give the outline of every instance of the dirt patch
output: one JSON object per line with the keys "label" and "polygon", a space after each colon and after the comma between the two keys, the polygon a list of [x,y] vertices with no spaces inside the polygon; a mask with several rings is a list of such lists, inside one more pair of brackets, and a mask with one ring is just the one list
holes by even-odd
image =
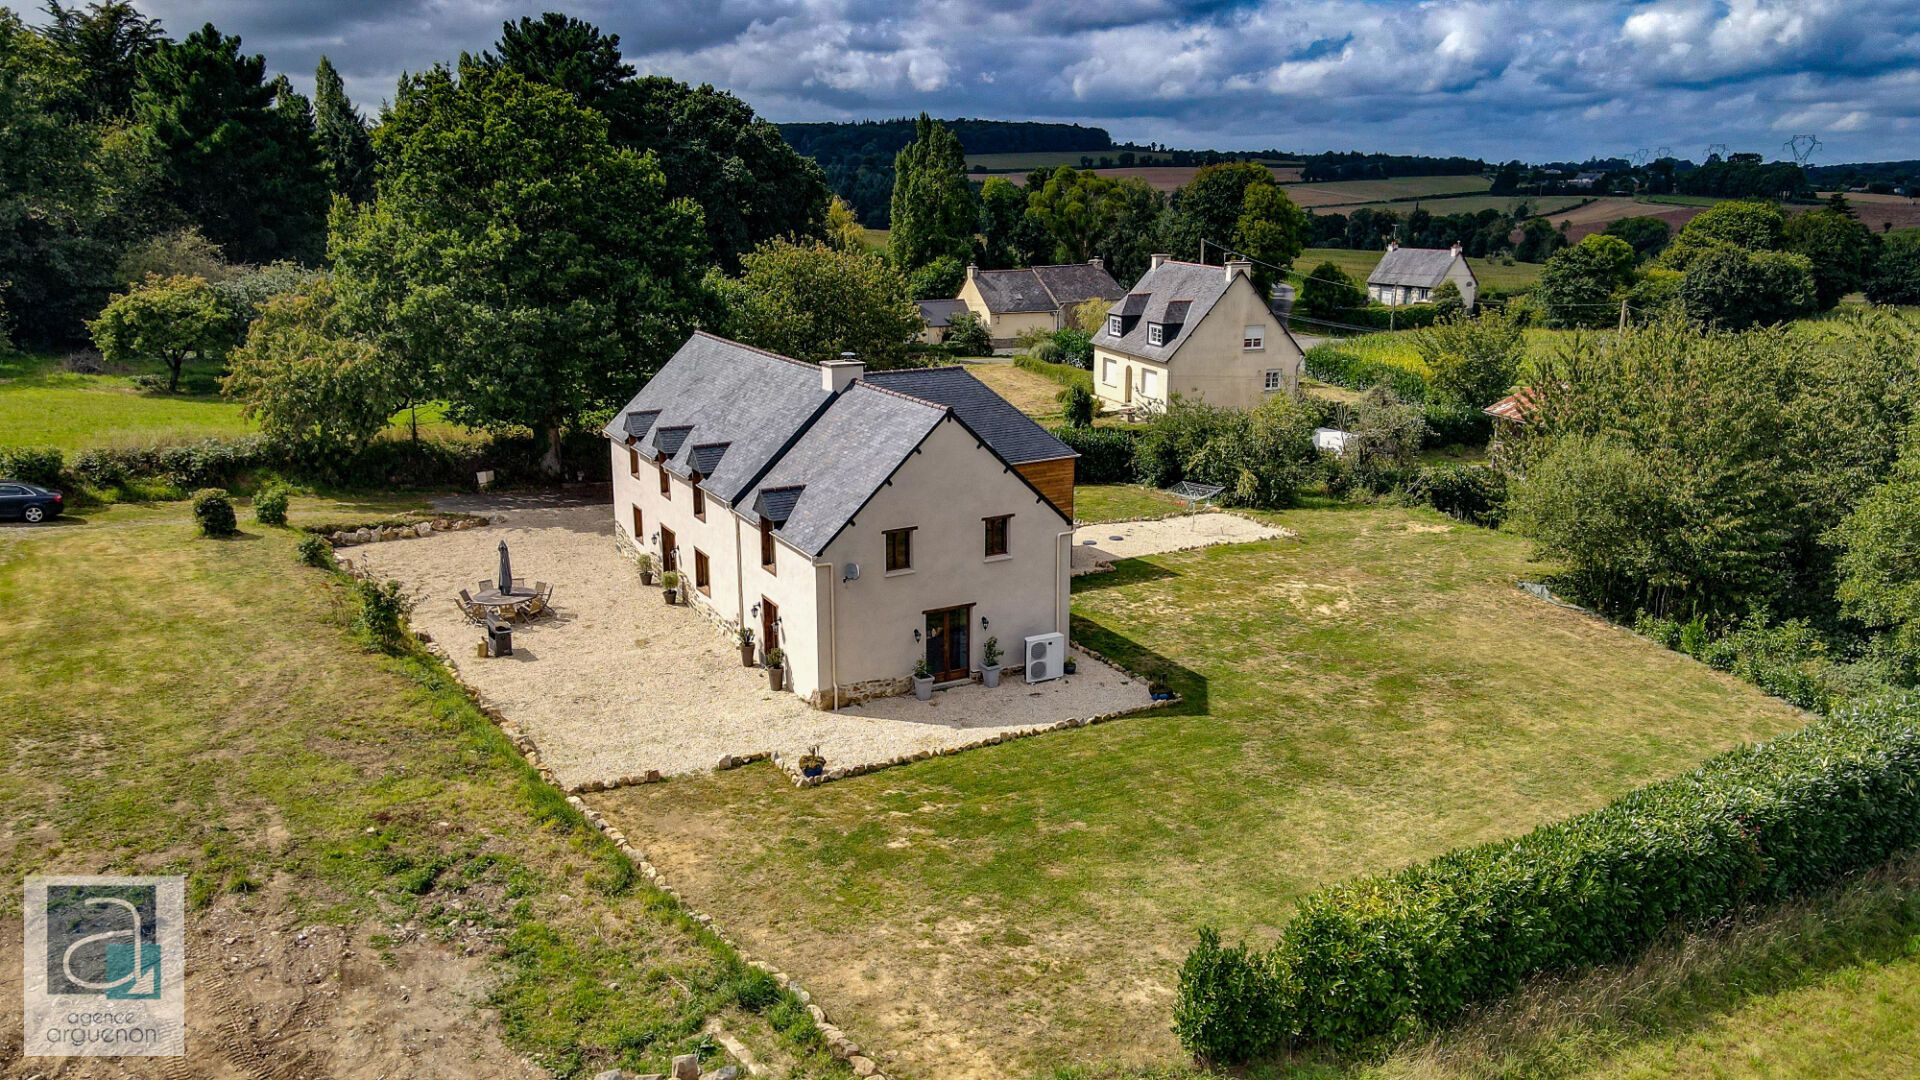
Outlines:
{"label": "dirt patch", "polygon": [[8,1080],[65,1077],[237,1078],[291,1080],[455,1075],[483,1080],[530,1080],[548,1075],[503,1044],[491,1013],[478,1007],[489,989],[478,936],[446,943],[426,940],[404,926],[378,944],[368,930],[302,923],[286,901],[291,887],[278,887],[251,898],[228,897],[188,917],[187,1056],[180,1059],[22,1058],[20,1005],[21,941],[13,934],[0,939],[0,1058],[11,1061],[0,1074]]}
{"label": "dirt patch", "polygon": [[1110,570],[1118,560],[1211,546],[1292,537],[1292,531],[1226,512],[1208,512],[1160,519],[1110,522],[1082,526],[1075,530],[1071,561],[1074,576]]}

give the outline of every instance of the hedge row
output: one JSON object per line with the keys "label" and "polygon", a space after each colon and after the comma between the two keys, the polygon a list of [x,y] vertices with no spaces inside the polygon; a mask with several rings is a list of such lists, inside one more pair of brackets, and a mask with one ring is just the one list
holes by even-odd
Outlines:
{"label": "hedge row", "polygon": [[1698,927],[1743,909],[1817,891],[1920,841],[1920,698],[1856,705],[1790,734],[1718,755],[1687,775],[1637,790],[1602,808],[1537,830],[1519,839],[1463,849],[1389,876],[1367,878],[1320,890],[1303,900],[1275,947],[1263,953],[1223,946],[1206,932],[1182,968],[1175,1028],[1189,1052],[1217,1062],[1239,1062],[1306,1042],[1347,1050],[1415,1032],[1512,990],[1533,975],[1632,957],[1671,929]]}
{"label": "hedge row", "polygon": [[[331,454],[297,457],[283,453],[258,436],[206,440],[173,446],[86,450],[68,460],[58,449],[0,448],[0,474],[35,483],[107,491],[135,483],[160,482],[185,490],[210,487],[230,488],[266,471],[298,479],[347,487],[466,487],[481,468],[493,470],[499,483],[543,480],[540,464],[546,449],[544,440],[520,434],[473,442],[378,440],[351,455]],[[610,476],[611,460],[605,440],[596,433],[584,432],[568,436],[562,447],[562,465],[568,477],[604,481]]]}
{"label": "hedge row", "polygon": [[1135,460],[1135,449],[1138,438],[1135,430],[1122,428],[1072,427],[1056,427],[1048,430],[1081,455],[1076,465],[1076,482],[1100,484],[1137,482],[1138,476]]}
{"label": "hedge row", "polygon": [[1014,359],[1014,365],[1018,368],[1039,374],[1063,386],[1082,385],[1091,392],[1093,388],[1091,371],[1063,363],[1051,363],[1031,355],[1021,354]]}

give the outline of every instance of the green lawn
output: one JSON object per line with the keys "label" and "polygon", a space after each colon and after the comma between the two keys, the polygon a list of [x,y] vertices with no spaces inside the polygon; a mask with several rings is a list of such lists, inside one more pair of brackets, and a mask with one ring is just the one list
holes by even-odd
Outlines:
{"label": "green lawn", "polygon": [[[1309,273],[1323,262],[1332,261],[1345,273],[1362,285],[1378,263],[1383,252],[1342,248],[1308,248],[1294,261],[1293,268],[1296,273]],[[1507,265],[1495,260],[1469,259],[1468,263],[1482,288],[1511,291],[1529,288],[1536,283],[1542,268],[1541,264],[1517,263]]]}
{"label": "green lawn", "polygon": [[1384,201],[1352,205],[1322,207],[1318,212],[1348,214],[1363,208],[1379,211],[1390,211],[1403,216],[1417,207],[1437,216],[1479,212],[1490,209],[1509,214],[1524,204],[1537,215],[1560,213],[1588,202],[1590,197],[1578,196],[1501,196],[1481,195],[1447,196],[1427,197],[1417,202],[1402,201]]}
{"label": "green lawn", "polygon": [[[258,429],[242,415],[241,406],[218,395],[218,369],[190,364],[182,379],[185,392],[146,391],[136,388],[131,376],[115,374],[78,374],[59,370],[54,358],[36,353],[0,358],[0,446],[48,446],[73,454],[82,450],[178,444],[205,438],[241,436]],[[473,433],[444,420],[439,405],[427,405],[420,410],[421,433],[438,438],[469,438]],[[392,434],[407,433],[410,418],[403,412],[393,418]]]}
{"label": "green lawn", "polygon": [[[414,986],[421,1024],[443,1009],[568,1077],[612,1067],[664,1072],[671,1055],[704,1045],[701,1026],[716,1013],[781,1059],[767,1019],[735,1006],[753,982],[734,956],[634,873],[633,867],[536,775],[434,664],[368,653],[349,638],[347,593],[336,577],[294,564],[295,533],[247,523],[237,540],[196,539],[186,505],[176,503],[90,511],[52,526],[0,528],[0,734],[13,762],[0,789],[0,876],[13,883],[35,872],[187,874],[196,1001],[251,1001],[257,990],[279,1003],[222,1014],[209,1004],[190,1011],[191,1074],[223,1075],[221,1019],[253,1033],[267,1059],[295,1057],[295,1047],[268,1041],[282,1021],[317,1024],[342,1070],[307,1061],[302,1076],[355,1071],[416,1074],[416,1067],[369,1064],[420,1032],[372,1030],[385,1014],[354,1015],[372,998],[404,1003],[402,955],[423,957],[439,973]],[[371,987],[301,968],[285,976],[220,961],[254,956],[265,936],[311,925],[344,927],[371,963]],[[356,503],[296,499],[295,520],[365,520],[408,507],[395,499]],[[435,1070],[454,1074],[487,1046],[461,1043],[437,1051]],[[19,971],[19,936],[0,941],[0,962]],[[19,893],[5,890],[0,918],[19,918]],[[800,1065],[833,1075],[817,1052]]]}
{"label": "green lawn", "polygon": [[1179,708],[915,764],[798,793],[768,765],[591,797],[731,931],[821,993],[862,1037],[901,1057],[888,1071],[908,1077],[1029,1074],[1073,1061],[1171,1065],[1179,1055],[1169,1030],[1175,972],[1199,925],[1216,924],[1231,938],[1270,939],[1301,893],[1325,882],[1383,870],[1584,810],[1734,743],[1799,725],[1800,716],[1746,686],[1608,625],[1525,597],[1512,583],[1531,574],[1525,541],[1414,510],[1328,507],[1273,515],[1299,538],[1127,561],[1118,571],[1074,582],[1075,637],[1183,694]]}
{"label": "green lawn", "polygon": [[1333,208],[1396,200],[1406,200],[1442,195],[1461,195],[1485,192],[1491,185],[1491,180],[1483,176],[1465,175],[1461,176],[1433,176],[1322,182],[1303,182],[1287,185],[1286,191],[1301,206]]}
{"label": "green lawn", "polygon": [[1139,484],[1080,484],[1075,489],[1075,518],[1081,523],[1095,523],[1163,517],[1188,512],[1186,504],[1165,492]]}
{"label": "green lawn", "polygon": [[[1336,347],[1345,352],[1427,374],[1427,366],[1415,349],[1412,338],[1419,331],[1392,331],[1371,333],[1338,340]],[[1591,338],[1606,331],[1570,331],[1529,328],[1524,331],[1526,352],[1530,356],[1544,354],[1565,344],[1582,333]]]}

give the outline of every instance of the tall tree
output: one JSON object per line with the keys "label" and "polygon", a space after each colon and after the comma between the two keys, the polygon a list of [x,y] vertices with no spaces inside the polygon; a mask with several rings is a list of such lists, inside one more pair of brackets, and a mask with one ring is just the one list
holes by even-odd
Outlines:
{"label": "tall tree", "polygon": [[566,93],[469,59],[455,72],[442,68],[406,78],[374,139],[382,162],[373,213],[336,213],[335,276],[350,328],[360,332],[385,320],[386,342],[431,365],[457,422],[491,429],[524,426],[547,434],[547,469],[558,471],[561,436],[592,411],[618,405],[657,368],[707,312],[697,270],[708,257],[698,207],[669,198],[665,179],[652,158],[613,145],[605,119]]}
{"label": "tall tree", "polygon": [[1265,182],[1249,185],[1244,193],[1241,213],[1234,230],[1232,243],[1239,254],[1254,261],[1251,277],[1262,298],[1269,297],[1275,284],[1304,249],[1309,229],[1306,213],[1275,183]]}
{"label": "tall tree", "polygon": [[1787,250],[1805,256],[1811,264],[1818,308],[1830,310],[1846,295],[1865,287],[1879,252],[1880,238],[1843,208],[1826,208],[1796,215],[1787,221],[1784,237]]}
{"label": "tall tree", "polygon": [[322,55],[315,70],[316,90],[314,101],[314,135],[319,146],[323,168],[332,191],[356,203],[365,202],[373,196],[374,156],[372,141],[365,121],[346,94],[343,81],[327,57]]}
{"label": "tall tree", "polygon": [[774,237],[823,237],[830,190],[818,164],[794,152],[774,125],[760,118],[740,98],[708,85],[694,87],[660,75],[634,79],[634,69],[620,59],[619,38],[573,17],[549,13],[537,20],[526,18],[504,24],[501,39],[482,62],[566,91],[607,118],[614,144],[654,153],[667,181],[670,198],[691,198],[702,207],[713,257],[725,269],[733,272],[744,254]]}
{"label": "tall tree", "polygon": [[1004,177],[989,177],[983,184],[979,194],[982,243],[978,264],[987,269],[1003,269],[1024,266],[1034,260],[1035,229],[1027,217],[1029,191]]}
{"label": "tall tree", "polygon": [[922,325],[902,274],[875,252],[838,249],[819,242],[773,241],[745,257],[741,278],[715,281],[723,295],[730,333],[742,341],[793,357],[817,362],[832,359],[844,351],[853,351],[871,366],[887,367],[900,361]]}
{"label": "tall tree", "polygon": [[1200,168],[1192,180],[1175,194],[1164,234],[1172,253],[1183,259],[1200,259],[1204,241],[1206,260],[1217,263],[1223,261],[1226,248],[1231,245],[1245,207],[1247,188],[1257,184],[1273,184],[1273,174],[1267,167],[1249,162],[1226,162]]}
{"label": "tall tree", "polygon": [[891,207],[889,250],[894,262],[908,274],[944,256],[964,262],[970,256],[977,215],[973,194],[966,178],[964,150],[951,130],[922,112],[917,122],[915,139],[897,153]]}
{"label": "tall tree", "polygon": [[41,32],[75,62],[82,73],[84,100],[82,112],[86,119],[96,121],[123,117],[130,112],[139,63],[166,39],[159,20],[142,14],[127,0],[101,0],[83,7],[65,7],[56,0],[48,0],[45,9],[52,21]]}
{"label": "tall tree", "polygon": [[97,347],[108,362],[117,364],[145,360],[160,360],[169,373],[168,391],[176,390],[187,357],[204,359],[223,353],[234,344],[232,320],[205,279],[177,275],[169,278],[150,277],[146,282],[112,299],[90,326]]}
{"label": "tall tree", "polygon": [[162,43],[140,63],[133,108],[136,129],[161,164],[165,196],[235,261],[264,262],[283,257],[312,257],[326,212],[325,186],[312,140],[312,121],[304,100],[265,81],[265,59],[241,54],[239,37],[223,35],[210,23],[178,43]]}

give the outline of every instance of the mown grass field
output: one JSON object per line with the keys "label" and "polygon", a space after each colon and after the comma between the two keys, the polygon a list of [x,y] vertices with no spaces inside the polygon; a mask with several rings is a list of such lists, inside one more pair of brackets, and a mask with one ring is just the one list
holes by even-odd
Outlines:
{"label": "mown grass field", "polygon": [[1510,214],[1524,204],[1536,214],[1551,214],[1564,212],[1587,201],[1585,196],[1516,196],[1468,195],[1464,196],[1440,196],[1413,201],[1383,201],[1352,205],[1321,207],[1318,212],[1348,214],[1363,208],[1378,211],[1389,211],[1404,216],[1417,207],[1437,216],[1479,212],[1490,209]]}
{"label": "mown grass field", "polygon": [[1442,195],[1459,195],[1485,192],[1492,184],[1485,176],[1428,176],[1385,179],[1288,184],[1286,190],[1293,201],[1304,207],[1338,207]]}
{"label": "mown grass field", "polygon": [[[638,880],[632,865],[545,785],[435,664],[373,653],[352,641],[343,580],[294,564],[295,533],[246,523],[238,539],[197,539],[185,503],[92,510],[53,526],[0,528],[0,724],[10,763],[0,793],[0,873],[12,882],[34,873],[182,873],[189,879],[190,1013],[193,1075],[243,1075],[219,1060],[230,1040],[214,1003],[231,998],[263,1011],[234,1014],[260,1054],[300,1075],[519,1075],[484,1057],[505,1043],[564,1077],[615,1067],[662,1073],[672,1055],[706,1046],[702,1025],[718,1014],[769,1053],[814,1072],[837,1073],[821,1054],[792,1057],[763,1014],[740,1009],[743,999],[765,1009],[764,984],[666,897]],[[253,956],[262,938],[308,926],[341,927],[370,963],[355,982],[322,981],[317,969],[277,978],[236,962]],[[441,1014],[465,1018],[494,1042],[454,1046],[430,1060],[382,1059],[404,1041],[433,1046],[425,1025]],[[405,502],[295,500],[295,520],[365,520],[410,507]],[[431,993],[416,980],[408,1006],[406,955],[465,980]],[[0,993],[0,1057],[19,1049],[19,995]],[[394,1017],[354,1013],[369,993],[390,999]],[[0,942],[0,967],[19,974],[18,936]],[[304,987],[314,996],[282,1030],[287,998]],[[0,917],[19,918],[19,892],[0,898]]]}
{"label": "mown grass field", "polygon": [[[1307,248],[1293,263],[1293,270],[1299,274],[1309,273],[1323,262],[1331,261],[1363,287],[1367,277],[1377,265],[1383,252],[1344,248]],[[1482,288],[1509,291],[1531,288],[1537,281],[1543,265],[1517,262],[1508,265],[1497,260],[1469,259],[1468,264]]]}
{"label": "mown grass field", "polygon": [[[1333,343],[1336,348],[1356,356],[1402,367],[1425,375],[1429,373],[1426,363],[1415,349],[1413,338],[1419,331],[1394,331],[1373,333],[1339,339]],[[1603,331],[1576,331],[1529,328],[1524,331],[1526,356],[1539,356],[1561,347],[1583,334],[1590,338],[1607,332]],[[1523,360],[1523,373],[1527,367]]]}
{"label": "mown grass field", "polygon": [[1169,1029],[1175,972],[1199,925],[1214,924],[1231,939],[1269,940],[1303,892],[1325,882],[1385,869],[1580,811],[1734,743],[1799,725],[1800,715],[1754,690],[1617,628],[1525,597],[1512,582],[1534,574],[1524,541],[1415,510],[1323,507],[1272,515],[1299,538],[1156,556],[1074,583],[1075,639],[1179,691],[1185,702],[1171,709],[911,765],[798,793],[768,765],[590,797],[725,926],[838,1006],[859,1036],[898,1057],[888,1070],[909,1078],[1031,1075],[1071,1061],[1171,1068],[1180,1056]]}
{"label": "mown grass field", "polygon": [[[0,358],[0,446],[54,447],[70,454],[89,449],[174,445],[204,438],[242,436],[258,429],[242,413],[242,407],[217,393],[218,370],[208,365],[187,365],[180,393],[140,390],[128,374],[79,374],[61,370],[53,356],[22,353]],[[446,421],[437,405],[426,405],[418,412],[422,435],[440,439],[473,437],[470,431]],[[404,412],[395,416],[389,433],[402,436],[410,433],[410,416]]]}

